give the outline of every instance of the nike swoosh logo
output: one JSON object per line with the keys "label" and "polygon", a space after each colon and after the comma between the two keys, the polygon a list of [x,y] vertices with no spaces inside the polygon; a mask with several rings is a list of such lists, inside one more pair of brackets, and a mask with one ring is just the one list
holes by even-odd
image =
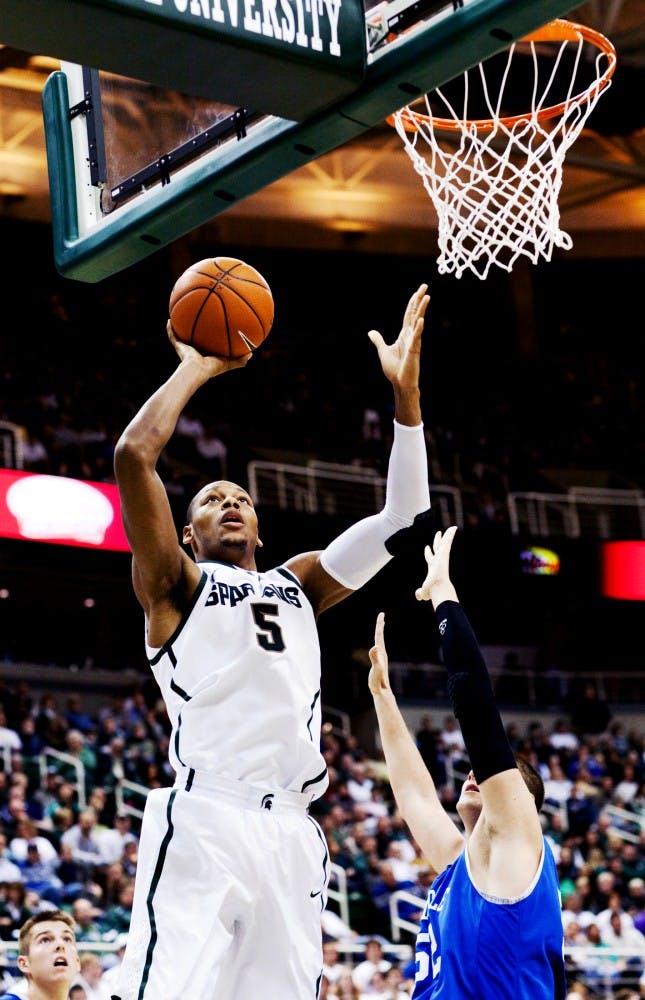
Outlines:
{"label": "nike swoosh logo", "polygon": [[319,890],[315,892],[313,891],[310,892],[310,897],[313,898],[321,894],[321,890]]}

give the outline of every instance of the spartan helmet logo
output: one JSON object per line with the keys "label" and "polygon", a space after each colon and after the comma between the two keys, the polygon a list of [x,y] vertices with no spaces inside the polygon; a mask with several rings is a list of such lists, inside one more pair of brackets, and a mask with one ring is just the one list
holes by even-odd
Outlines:
{"label": "spartan helmet logo", "polygon": [[275,798],[273,793],[268,793],[263,796],[261,803],[261,807],[264,809],[271,810],[273,802],[271,801]]}

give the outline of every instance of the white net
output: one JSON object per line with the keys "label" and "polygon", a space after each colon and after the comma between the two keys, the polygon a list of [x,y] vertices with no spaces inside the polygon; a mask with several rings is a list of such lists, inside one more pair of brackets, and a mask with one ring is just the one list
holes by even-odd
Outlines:
{"label": "white net", "polygon": [[[554,108],[545,105],[562,65],[564,51],[572,45],[570,37],[560,43],[546,84],[540,82],[537,41],[528,41],[533,64],[531,109],[521,116],[503,117],[501,113],[516,45],[509,49],[496,103],[490,99],[485,62],[478,66],[482,98],[489,118],[468,120],[469,72],[463,74],[463,105],[459,114],[439,88],[416,103],[424,105],[423,113],[408,105],[391,116],[407,152],[432,201],[438,218],[438,273],[460,276],[468,269],[484,280],[493,264],[509,271],[521,255],[533,262],[551,259],[554,248],[570,249],[572,238],[560,228],[559,197],[566,154],[579,135],[609,80],[606,51],[596,51],[594,82],[581,94],[575,91],[585,41],[578,35],[571,76],[563,100]],[[450,117],[439,118],[433,108],[439,100]]]}

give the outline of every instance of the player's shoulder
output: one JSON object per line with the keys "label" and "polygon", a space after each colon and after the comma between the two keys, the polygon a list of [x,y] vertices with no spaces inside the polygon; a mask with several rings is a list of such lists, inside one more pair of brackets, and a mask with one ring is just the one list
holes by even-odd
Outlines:
{"label": "player's shoulder", "polygon": [[12,992],[6,992],[0,995],[0,1000],[24,1000],[24,998],[19,996],[19,995]]}

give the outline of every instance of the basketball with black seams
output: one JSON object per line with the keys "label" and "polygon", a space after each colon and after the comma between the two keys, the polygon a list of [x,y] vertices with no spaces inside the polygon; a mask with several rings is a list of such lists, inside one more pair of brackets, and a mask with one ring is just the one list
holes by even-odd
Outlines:
{"label": "basketball with black seams", "polygon": [[239,358],[260,347],[272,328],[274,317],[274,299],[268,282],[254,267],[239,259],[222,256],[201,260],[188,267],[174,284],[169,300],[169,317],[172,330],[178,340],[192,346],[201,353],[231,359]]}

